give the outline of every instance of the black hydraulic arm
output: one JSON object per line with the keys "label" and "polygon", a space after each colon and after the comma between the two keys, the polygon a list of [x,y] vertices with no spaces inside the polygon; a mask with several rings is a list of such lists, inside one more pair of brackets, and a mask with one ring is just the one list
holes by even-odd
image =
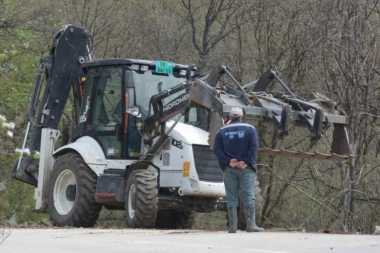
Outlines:
{"label": "black hydraulic arm", "polygon": [[[189,99],[189,89],[193,83],[194,79],[191,74],[193,70],[197,70],[195,65],[190,65],[187,70],[186,81],[175,86],[174,87],[152,96],[150,100],[149,107],[149,115],[151,116],[146,119],[144,125],[145,131],[150,133],[155,129],[155,135],[163,133],[165,123],[167,120],[180,113],[185,113],[186,109],[188,109]],[[166,104],[164,104],[164,100],[170,96],[177,93],[181,93],[179,95]],[[158,131],[159,126],[161,128],[161,132]]]}
{"label": "black hydraulic arm", "polygon": [[[186,81],[187,82],[178,85],[168,90],[166,90],[158,94],[151,97],[149,110],[150,109],[149,115],[152,115],[145,121],[144,126],[146,132],[151,132],[156,129],[160,126],[162,131],[165,129],[162,126],[166,121],[179,113],[184,112],[188,106],[188,102],[189,94],[186,90],[192,85],[192,82]],[[182,93],[168,103],[164,105],[164,99],[185,89],[185,92]],[[160,132],[156,131],[156,135]],[[150,111],[153,110],[153,112]]]}
{"label": "black hydraulic arm", "polygon": [[[41,58],[40,65],[32,98],[30,111],[28,116],[30,121],[35,128],[31,141],[30,151],[40,151],[41,128],[50,128],[57,129],[71,89],[74,79],[82,75],[81,65],[88,57],[88,47],[91,36],[87,30],[75,26],[67,25],[58,33],[54,39],[52,48],[49,56]],[[46,77],[46,86],[41,101],[38,101],[42,87],[42,81],[44,73]]]}
{"label": "black hydraulic arm", "polygon": [[[55,37],[50,51],[50,55],[41,58],[31,95],[28,101],[30,108],[27,117],[28,118],[27,129],[22,148],[24,150],[28,138],[29,130],[33,128],[30,146],[30,152],[41,151],[41,136],[43,128],[57,129],[72,87],[77,82],[78,78],[83,76],[81,65],[87,60],[91,60],[89,52],[89,43],[91,39],[90,33],[85,29],[70,25],[65,25]],[[17,161],[12,171],[12,176],[19,180],[36,186],[38,173],[38,157],[30,156],[22,158],[21,154],[19,161]],[[80,101],[81,96],[77,94],[74,97],[76,104]],[[74,86],[74,92],[79,91]],[[44,85],[44,77],[46,81]]]}

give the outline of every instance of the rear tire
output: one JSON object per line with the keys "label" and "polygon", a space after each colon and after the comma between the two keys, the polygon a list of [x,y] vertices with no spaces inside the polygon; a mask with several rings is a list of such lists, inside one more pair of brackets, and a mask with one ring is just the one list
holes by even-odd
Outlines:
{"label": "rear tire", "polygon": [[54,165],[50,178],[48,204],[50,214],[50,218],[54,226],[90,227],[94,226],[99,216],[102,206],[96,203],[93,194],[96,192],[97,178],[96,174],[90,169],[79,154],[75,153],[68,153],[58,157]]}
{"label": "rear tire", "polygon": [[126,201],[125,205],[126,213],[126,225],[131,228],[153,228],[157,217],[158,205],[158,200],[157,196],[158,192],[157,185],[157,179],[153,172],[145,170],[136,170],[131,172],[128,178],[126,185],[126,195],[125,197]]}

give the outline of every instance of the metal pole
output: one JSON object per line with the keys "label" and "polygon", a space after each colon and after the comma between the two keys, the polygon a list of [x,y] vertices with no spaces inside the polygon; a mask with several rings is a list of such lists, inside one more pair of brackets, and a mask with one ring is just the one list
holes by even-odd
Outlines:
{"label": "metal pole", "polygon": [[24,138],[21,152],[20,157],[18,163],[18,165],[16,171],[18,171],[18,169],[19,169],[22,158],[26,144],[27,139],[30,128],[31,123],[32,122],[28,121],[26,132]]}

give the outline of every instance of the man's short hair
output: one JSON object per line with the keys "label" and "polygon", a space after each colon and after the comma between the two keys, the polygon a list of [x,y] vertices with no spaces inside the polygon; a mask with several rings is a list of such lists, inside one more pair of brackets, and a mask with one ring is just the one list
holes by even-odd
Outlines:
{"label": "man's short hair", "polygon": [[237,107],[235,107],[231,108],[231,110],[229,116],[232,118],[242,118],[243,116],[243,110],[241,108]]}

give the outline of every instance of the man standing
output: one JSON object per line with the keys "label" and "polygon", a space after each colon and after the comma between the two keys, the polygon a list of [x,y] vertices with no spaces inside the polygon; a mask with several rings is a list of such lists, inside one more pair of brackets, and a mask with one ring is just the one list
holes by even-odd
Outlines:
{"label": "man standing", "polygon": [[224,173],[224,183],[226,191],[226,197],[228,213],[229,233],[236,233],[237,227],[237,208],[239,204],[239,190],[240,190],[245,212],[247,227],[247,232],[262,232],[264,229],[257,226],[255,220],[255,199],[254,192],[256,155],[259,145],[256,129],[252,126],[242,122],[243,116],[243,112],[241,108],[235,107],[230,110],[230,122],[219,130],[216,136],[213,149],[215,154]]}

